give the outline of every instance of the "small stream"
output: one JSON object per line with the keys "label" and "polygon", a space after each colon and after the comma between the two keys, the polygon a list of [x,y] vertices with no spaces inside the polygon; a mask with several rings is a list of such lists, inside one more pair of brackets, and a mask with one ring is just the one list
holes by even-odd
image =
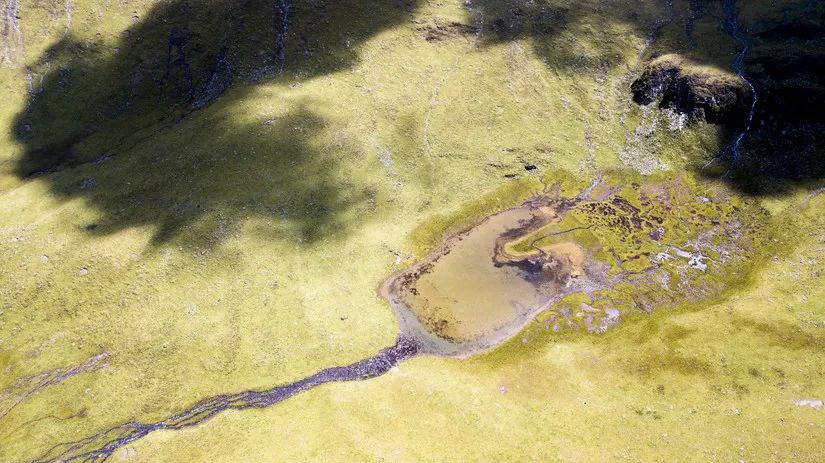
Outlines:
{"label": "small stream", "polygon": [[156,431],[163,430],[178,430],[198,425],[226,410],[240,410],[254,408],[265,408],[290,398],[296,395],[327,383],[356,381],[378,377],[388,372],[400,362],[415,356],[419,353],[419,343],[401,335],[394,346],[382,350],[376,355],[349,365],[327,368],[295,382],[260,391],[250,390],[232,394],[224,394],[205,399],[182,412],[158,422],[146,423],[133,421],[117,426],[76,442],[57,445],[35,462],[101,462],[107,460],[117,450]]}
{"label": "small stream", "polygon": [[[357,381],[383,376],[402,361],[424,354],[460,357],[488,349],[513,336],[538,313],[568,294],[582,291],[587,293],[614,286],[625,278],[624,272],[608,278],[603,268],[591,266],[574,280],[567,273],[561,286],[556,280],[535,282],[535,271],[524,271],[525,262],[535,264],[535,256],[523,261],[499,262],[491,268],[488,260],[498,254],[492,252],[502,236],[514,237],[514,230],[523,233],[543,223],[532,216],[541,208],[538,204],[528,203],[524,206],[499,213],[469,232],[453,237],[455,241],[418,266],[393,276],[383,285],[382,292],[396,312],[403,330],[395,345],[384,349],[373,356],[349,365],[326,368],[297,381],[263,390],[250,390],[207,398],[177,414],[157,422],[146,423],[134,421],[122,424],[75,442],[58,444],[35,461],[40,462],[106,461],[118,450],[156,431],[185,429],[201,424],[223,411],[268,407],[327,383]],[[740,160],[741,145],[751,128],[757,100],[756,89],[745,76],[744,63],[751,46],[746,33],[740,25],[735,0],[724,0],[725,29],[742,47],[734,61],[734,69],[751,87],[753,98],[746,126],[730,147],[734,163]],[[423,302],[441,311],[448,306],[450,317],[442,329],[446,337],[434,335],[431,328],[424,327],[418,315],[408,306]],[[288,28],[291,5],[289,0],[277,0],[276,5],[282,19],[282,28],[276,39],[276,51],[282,71],[285,59],[284,44]],[[469,262],[477,270],[484,262],[487,279],[478,278],[473,286],[466,289],[466,273],[459,270]],[[654,30],[653,39],[676,17],[672,0],[666,0],[668,14]],[[478,305],[490,306],[491,310],[479,318]],[[409,282],[420,278],[421,286],[412,291]],[[597,181],[577,199],[589,197]],[[554,253],[536,248],[545,260]],[[474,247],[476,238],[486,246]],[[456,289],[446,295],[440,292],[445,289]],[[456,275],[454,282],[442,275]],[[436,311],[433,315],[444,316]]]}
{"label": "small stream", "polygon": [[276,8],[280,16],[280,31],[277,33],[275,42],[275,49],[278,61],[278,72],[282,73],[284,69],[286,60],[286,40],[289,29],[290,19],[290,11],[292,6],[289,0],[276,0]]}
{"label": "small stream", "polygon": [[750,131],[754,117],[756,105],[758,100],[757,92],[755,87],[746,76],[744,67],[746,58],[751,46],[747,33],[742,27],[739,21],[739,9],[736,5],[736,0],[724,0],[723,6],[725,14],[724,29],[741,47],[734,61],[733,66],[737,75],[743,79],[751,89],[751,93],[753,98],[744,130],[737,135],[734,141],[729,148],[732,155],[733,164],[738,163],[741,158],[741,146]]}
{"label": "small stream", "polygon": [[[395,344],[365,359],[346,365],[327,368],[296,381],[264,389],[222,394],[206,398],[165,419],[152,422],[129,421],[76,441],[57,444],[34,461],[39,462],[104,462],[119,450],[156,431],[184,429],[200,425],[223,411],[270,407],[301,393],[329,383],[365,380],[385,375],[401,362],[420,355],[464,358],[493,348],[517,335],[541,313],[559,309],[553,317],[573,328],[600,334],[620,322],[623,313],[648,312],[672,303],[667,293],[658,298],[653,292],[672,283],[687,295],[706,297],[707,287],[701,278],[693,287],[690,282],[715,266],[742,264],[730,255],[747,237],[736,235],[736,245],[726,240],[742,227],[742,221],[700,216],[693,240],[667,230],[681,213],[670,208],[699,203],[699,198],[679,198],[684,186],[681,182],[631,187],[605,183],[599,177],[574,197],[561,195],[558,184],[518,206],[489,215],[471,227],[445,237],[440,246],[418,262],[389,276],[378,289],[395,313],[401,331]],[[621,302],[614,299],[627,291],[622,285],[638,287],[643,297]],[[577,306],[556,307],[567,296],[576,294],[584,296]],[[721,241],[704,241],[719,236]]]}
{"label": "small stream", "polygon": [[[401,333],[395,344],[366,359],[348,365],[327,368],[297,381],[263,390],[250,390],[207,398],[172,416],[157,422],[126,422],[81,440],[57,445],[38,458],[35,462],[104,462],[118,450],[156,431],[184,429],[198,425],[224,411],[268,407],[301,393],[328,383],[364,380],[381,376],[403,361],[418,355],[454,356],[465,357],[494,347],[516,334],[539,313],[575,291],[588,293],[612,287],[625,279],[625,273],[608,276],[606,266],[584,261],[585,255],[576,244],[567,241],[544,245],[536,244],[552,235],[531,238],[532,251],[525,254],[512,254],[507,251],[508,244],[559,220],[559,215],[588,197],[600,180],[573,199],[538,196],[520,206],[494,214],[468,230],[447,238],[437,250],[416,265],[390,276],[381,287],[380,292],[392,306],[399,321]],[[430,327],[426,321],[434,317],[444,324]]]}

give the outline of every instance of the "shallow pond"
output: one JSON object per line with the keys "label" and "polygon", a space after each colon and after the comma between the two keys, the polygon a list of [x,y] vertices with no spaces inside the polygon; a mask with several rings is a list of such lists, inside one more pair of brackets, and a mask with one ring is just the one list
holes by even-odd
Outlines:
{"label": "shallow pond", "polygon": [[487,217],[476,226],[446,238],[440,247],[416,265],[392,275],[381,287],[381,294],[390,304],[398,317],[402,335],[419,342],[423,352],[440,355],[467,356],[492,348],[515,335],[540,313],[547,311],[543,325],[552,330],[568,329],[602,333],[619,322],[623,314],[643,312],[711,298],[726,287],[725,280],[741,274],[759,236],[759,208],[733,202],[722,192],[716,196],[698,193],[680,179],[656,184],[609,185],[597,182],[573,198],[547,194],[534,198],[520,206]]}
{"label": "shallow pond", "polygon": [[524,253],[512,252],[507,245],[560,220],[550,201],[535,200],[520,207],[507,210],[489,217],[476,227],[448,238],[440,248],[419,264],[390,278],[382,287],[382,295],[389,300],[401,320],[402,332],[422,340],[425,349],[444,355],[460,355],[486,349],[515,334],[539,312],[568,294],[597,286],[590,277],[595,268],[585,268],[585,250],[571,240],[532,248]]}

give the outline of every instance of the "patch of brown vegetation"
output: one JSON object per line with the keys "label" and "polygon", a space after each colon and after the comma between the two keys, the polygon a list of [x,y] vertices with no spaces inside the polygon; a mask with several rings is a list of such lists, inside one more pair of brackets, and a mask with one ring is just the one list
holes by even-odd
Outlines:
{"label": "patch of brown vegetation", "polygon": [[425,40],[429,42],[440,42],[446,40],[473,35],[478,32],[478,27],[454,21],[448,21],[440,18],[436,18],[433,24],[426,26],[420,27],[419,31],[423,32]]}

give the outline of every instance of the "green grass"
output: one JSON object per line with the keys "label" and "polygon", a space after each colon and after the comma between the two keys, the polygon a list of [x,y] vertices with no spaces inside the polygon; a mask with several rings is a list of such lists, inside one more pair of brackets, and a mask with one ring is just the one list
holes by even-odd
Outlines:
{"label": "green grass", "polygon": [[[79,375],[30,395],[0,420],[0,461],[31,461],[56,443],[76,440],[124,421],[161,419],[209,395],[287,383],[325,367],[357,361],[394,342],[398,324],[375,290],[384,277],[434,248],[444,236],[541,191],[542,183],[523,166],[535,164],[545,180],[562,180],[563,192],[573,192],[601,172],[617,182],[669,180],[715,153],[723,142],[713,126],[671,132],[662,123],[644,148],[671,169],[643,178],[619,157],[643,115],[627,103],[628,78],[652,52],[683,46],[678,23],[668,27],[654,49],[641,50],[648,29],[665,12],[660,2],[640,1],[632,8],[622,4],[546,2],[526,13],[528,18],[559,14],[553,32],[530,26],[427,42],[422,28],[440,21],[478,21],[458,2],[346,2],[328,12],[323,27],[296,21],[292,26],[284,73],[253,84],[244,76],[212,106],[179,119],[189,108],[156,94],[151,80],[164,74],[169,24],[189,24],[196,34],[190,57],[196,80],[203,78],[217,49],[229,42],[239,75],[247,76],[263,62],[258,50],[271,48],[270,3],[215,2],[180,14],[181,2],[130,2],[128,8],[76,0],[68,33],[64,5],[50,1],[20,5],[27,64],[48,88],[27,114],[26,74],[22,67],[0,69],[0,258],[0,411],[17,400],[42,372],[74,366],[99,353],[110,352],[109,367]],[[367,460],[509,460],[526,455],[542,461],[675,460],[815,461],[822,452],[821,411],[793,406],[792,400],[821,397],[823,293],[818,284],[822,198],[799,210],[814,185],[797,185],[783,196],[730,200],[762,206],[773,214],[769,228],[779,243],[765,248],[758,273],[706,307],[690,305],[629,319],[602,337],[547,331],[541,318],[501,349],[464,361],[419,357],[382,378],[360,383],[325,386],[267,410],[226,413],[199,427],[176,433],[159,433],[137,443],[134,461]],[[734,45],[708,22],[698,55],[728,59]],[[75,159],[59,172],[22,179],[24,172],[70,152]],[[485,24],[512,14],[512,3],[476,2],[487,9]],[[144,59],[144,82],[128,91],[136,60]],[[301,3],[295,15],[315,18],[322,2]],[[717,182],[685,175],[696,189],[723,189]],[[76,71],[67,90],[59,90],[60,65]],[[31,120],[37,135],[21,138],[19,122]],[[116,156],[99,164],[87,163],[110,153]],[[132,110],[120,104],[134,91]]]}
{"label": "green grass", "polygon": [[[189,458],[228,461],[273,457],[301,460],[438,461],[448,460],[630,461],[817,461],[824,430],[819,410],[794,405],[794,401],[825,394],[819,377],[824,366],[821,354],[823,306],[815,301],[823,296],[818,276],[821,235],[814,227],[818,218],[796,236],[792,252],[765,265],[744,292],[719,302],[690,310],[664,311],[629,321],[602,336],[556,335],[539,326],[495,351],[465,361],[425,358],[413,360],[387,376],[364,383],[328,386],[269,410],[226,414],[194,430],[156,434],[135,446],[136,461],[176,461]],[[820,215],[825,203],[820,197],[807,213]],[[793,274],[796,280],[776,277]]]}

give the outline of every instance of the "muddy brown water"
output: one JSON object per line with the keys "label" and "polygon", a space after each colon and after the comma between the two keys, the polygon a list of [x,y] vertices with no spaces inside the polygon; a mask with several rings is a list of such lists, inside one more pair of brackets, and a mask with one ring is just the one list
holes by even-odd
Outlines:
{"label": "muddy brown water", "polygon": [[440,248],[416,265],[393,275],[382,286],[380,292],[393,308],[399,320],[402,334],[420,342],[424,351],[432,354],[463,357],[492,348],[516,334],[539,313],[573,292],[598,290],[604,286],[605,275],[601,266],[589,264],[585,249],[571,241],[541,246],[538,239],[530,252],[519,254],[511,251],[509,245],[537,230],[560,220],[557,208],[550,200],[534,200],[522,206],[492,215],[476,226],[446,239]]}

